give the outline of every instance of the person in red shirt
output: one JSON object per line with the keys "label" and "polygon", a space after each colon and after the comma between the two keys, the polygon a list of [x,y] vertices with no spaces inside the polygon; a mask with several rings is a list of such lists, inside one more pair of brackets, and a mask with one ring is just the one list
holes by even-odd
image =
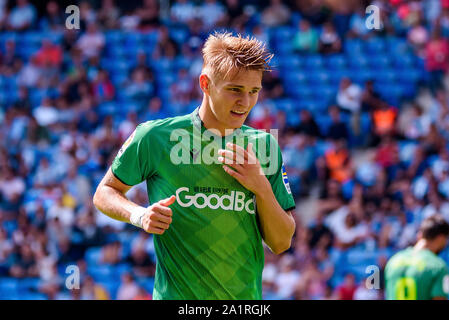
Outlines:
{"label": "person in red shirt", "polygon": [[36,54],[36,59],[39,65],[44,66],[53,66],[55,67],[60,65],[62,61],[62,52],[61,48],[57,45],[52,43],[50,40],[46,39],[42,41],[42,46]]}
{"label": "person in red shirt", "polygon": [[336,291],[337,291],[338,300],[353,300],[354,293],[357,288],[355,277],[353,274],[349,273],[345,275],[343,283],[337,287]]}
{"label": "person in red shirt", "polygon": [[427,45],[425,51],[425,68],[429,73],[430,77],[429,86],[434,96],[438,90],[438,89],[442,88],[442,80],[449,67],[449,46],[447,40],[441,37],[440,33],[437,28],[432,34],[432,38]]}

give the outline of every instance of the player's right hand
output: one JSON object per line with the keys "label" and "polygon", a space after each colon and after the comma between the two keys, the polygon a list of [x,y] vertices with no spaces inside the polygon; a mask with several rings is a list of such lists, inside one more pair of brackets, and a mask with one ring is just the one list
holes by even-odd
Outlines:
{"label": "player's right hand", "polygon": [[142,227],[146,232],[156,234],[162,235],[169,227],[172,221],[172,209],[168,207],[175,202],[177,196],[173,195],[170,197],[162,200],[152,205],[147,208],[148,212],[142,217]]}

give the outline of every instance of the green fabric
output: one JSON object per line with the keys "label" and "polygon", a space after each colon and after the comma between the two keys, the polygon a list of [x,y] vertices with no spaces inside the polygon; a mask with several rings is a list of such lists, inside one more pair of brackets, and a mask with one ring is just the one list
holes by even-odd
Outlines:
{"label": "green fabric", "polygon": [[385,269],[386,297],[389,300],[429,300],[435,297],[448,297],[448,270],[444,261],[431,251],[426,249],[417,251],[410,247],[395,254],[388,262]]}

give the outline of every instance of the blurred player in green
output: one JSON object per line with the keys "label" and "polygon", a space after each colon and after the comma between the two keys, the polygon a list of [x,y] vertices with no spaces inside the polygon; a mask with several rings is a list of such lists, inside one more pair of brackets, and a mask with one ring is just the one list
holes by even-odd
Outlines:
{"label": "blurred player in green", "polygon": [[441,215],[437,214],[428,218],[423,221],[418,232],[418,240],[414,247],[410,247],[395,254],[388,262],[385,268],[386,299],[391,300],[446,300],[449,292],[449,277],[447,265],[438,255],[446,246],[449,233],[449,225]]}
{"label": "blurred player in green", "polygon": [[[269,70],[268,63],[272,56],[259,40],[218,32],[208,38],[203,48],[203,69],[198,81],[204,96],[201,105],[191,114],[141,123],[124,144],[97,189],[93,199],[96,207],[111,218],[132,224],[153,234],[157,261],[153,299],[262,299],[262,272],[264,264],[263,240],[274,253],[278,254],[288,249],[295,230],[295,221],[291,212],[295,205],[277,141],[273,135],[244,125],[247,116],[258,100],[263,73]],[[143,208],[125,197],[128,189],[146,180],[150,207]],[[273,150],[266,161],[267,150]]]}

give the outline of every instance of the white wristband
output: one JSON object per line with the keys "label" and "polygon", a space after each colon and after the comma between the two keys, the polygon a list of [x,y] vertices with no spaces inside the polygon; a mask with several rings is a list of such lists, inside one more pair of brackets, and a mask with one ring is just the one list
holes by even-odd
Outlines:
{"label": "white wristband", "polygon": [[139,208],[134,209],[130,216],[130,223],[137,227],[142,228],[142,218],[147,211],[147,209],[142,207],[137,207]]}

